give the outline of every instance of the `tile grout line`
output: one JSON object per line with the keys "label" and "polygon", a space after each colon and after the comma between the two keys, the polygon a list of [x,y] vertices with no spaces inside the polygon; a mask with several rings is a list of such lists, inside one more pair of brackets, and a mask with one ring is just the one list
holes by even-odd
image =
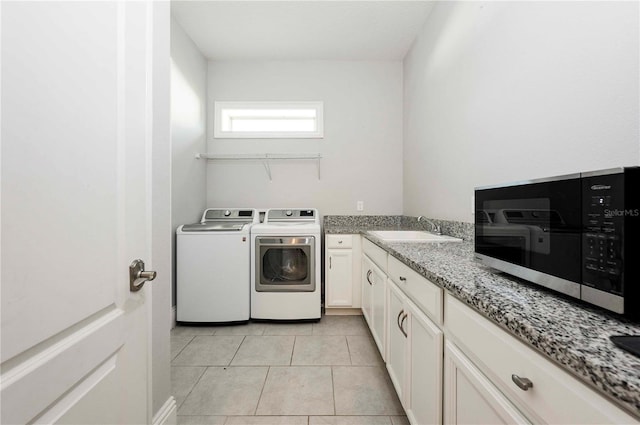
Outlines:
{"label": "tile grout line", "polygon": [[246,335],[241,336],[243,337],[240,343],[236,349],[233,356],[232,357],[229,361],[228,365],[225,366],[230,367],[233,361],[237,355],[240,349],[246,338]]}
{"label": "tile grout line", "polygon": [[[194,340],[195,336],[194,334],[191,338],[177,354],[172,358],[170,363],[178,357],[190,343]],[[171,336],[170,337],[171,339]]]}
{"label": "tile grout line", "polygon": [[289,366],[293,366],[293,363],[292,363],[295,350],[295,348],[297,340],[297,335],[294,335],[294,340],[292,348],[291,353],[290,359]]}
{"label": "tile grout line", "polygon": [[257,416],[257,410],[260,404],[261,399],[263,395],[266,384],[267,381],[271,370],[271,366],[268,366],[268,368],[260,393],[256,406],[254,410],[254,415],[252,416]]}
{"label": "tile grout line", "polygon": [[334,366],[330,366],[331,370],[332,391],[333,409],[333,416],[336,416],[336,404],[335,389],[334,370]]}
{"label": "tile grout line", "polygon": [[[208,369],[210,367],[206,366],[198,378],[182,401],[179,406],[176,407],[176,417],[177,415],[178,409],[184,404],[193,391],[204,375]],[[195,367],[193,366],[185,366],[188,367]],[[202,367],[200,366],[195,366],[198,367]]]}
{"label": "tile grout line", "polygon": [[353,360],[351,354],[350,348],[349,345],[348,336],[345,335],[346,344],[349,356],[350,364],[350,366],[353,366]]}

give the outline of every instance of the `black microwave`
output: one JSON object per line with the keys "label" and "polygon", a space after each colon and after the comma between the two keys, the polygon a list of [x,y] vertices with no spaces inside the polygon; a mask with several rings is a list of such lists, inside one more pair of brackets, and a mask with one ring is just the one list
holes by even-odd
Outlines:
{"label": "black microwave", "polygon": [[625,167],[479,188],[475,188],[475,258],[483,264],[586,302],[635,319],[640,317],[640,167]]}

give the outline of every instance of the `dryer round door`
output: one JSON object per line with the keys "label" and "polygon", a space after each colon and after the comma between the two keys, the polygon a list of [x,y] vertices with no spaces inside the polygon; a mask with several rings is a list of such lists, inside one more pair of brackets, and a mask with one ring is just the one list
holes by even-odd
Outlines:
{"label": "dryer round door", "polygon": [[297,237],[257,237],[256,242],[256,268],[259,272],[256,276],[256,291],[261,292],[311,292],[315,290],[315,237],[311,236]]}

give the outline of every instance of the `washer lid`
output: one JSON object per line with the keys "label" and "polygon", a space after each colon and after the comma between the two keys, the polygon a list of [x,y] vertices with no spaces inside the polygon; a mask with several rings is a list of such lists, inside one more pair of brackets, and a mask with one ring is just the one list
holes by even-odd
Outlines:
{"label": "washer lid", "polygon": [[230,222],[226,222],[222,223],[218,222],[207,222],[205,223],[197,223],[185,225],[181,228],[183,232],[205,232],[228,231],[241,231],[247,223]]}

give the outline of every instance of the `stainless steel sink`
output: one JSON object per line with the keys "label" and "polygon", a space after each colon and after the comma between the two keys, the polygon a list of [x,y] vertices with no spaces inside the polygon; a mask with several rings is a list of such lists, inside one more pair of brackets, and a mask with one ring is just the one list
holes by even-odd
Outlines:
{"label": "stainless steel sink", "polygon": [[462,239],[444,235],[438,235],[424,231],[401,230],[397,231],[368,231],[369,234],[387,242],[417,242],[421,243],[436,242],[461,242]]}

